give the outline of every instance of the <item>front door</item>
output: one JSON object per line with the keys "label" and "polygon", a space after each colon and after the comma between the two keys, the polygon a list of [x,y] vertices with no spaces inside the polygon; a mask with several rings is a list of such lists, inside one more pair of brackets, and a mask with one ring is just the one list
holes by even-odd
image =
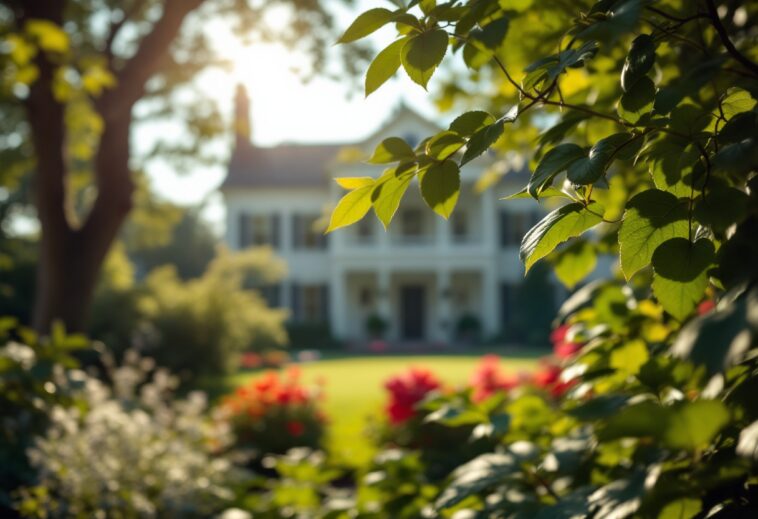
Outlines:
{"label": "front door", "polygon": [[401,287],[400,321],[402,324],[402,338],[406,340],[418,340],[423,339],[424,335],[426,309],[425,306],[425,288],[421,285],[407,285]]}

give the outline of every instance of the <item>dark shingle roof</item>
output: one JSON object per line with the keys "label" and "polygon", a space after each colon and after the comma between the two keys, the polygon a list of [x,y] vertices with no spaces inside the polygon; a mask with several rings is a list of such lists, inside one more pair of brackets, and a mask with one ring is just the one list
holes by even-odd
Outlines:
{"label": "dark shingle roof", "polygon": [[326,170],[336,157],[343,144],[317,145],[304,145],[300,144],[284,145],[268,148],[253,146],[250,142],[238,141],[229,164],[228,173],[220,189],[252,187],[325,187],[329,180]]}

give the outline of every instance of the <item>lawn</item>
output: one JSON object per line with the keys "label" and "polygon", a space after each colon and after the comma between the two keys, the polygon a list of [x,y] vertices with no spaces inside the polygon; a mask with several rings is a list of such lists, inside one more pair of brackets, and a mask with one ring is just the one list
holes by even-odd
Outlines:
{"label": "lawn", "polygon": [[[312,383],[322,377],[325,381],[325,410],[331,421],[327,446],[336,458],[353,465],[358,465],[369,460],[372,454],[372,449],[365,432],[369,417],[380,418],[386,396],[382,385],[388,377],[402,372],[412,366],[429,368],[445,383],[454,386],[467,382],[480,359],[478,355],[428,355],[417,356],[354,357],[324,360],[299,365],[305,384]],[[536,365],[538,354],[524,354],[517,357],[503,357],[503,367],[516,372],[530,370]],[[253,378],[261,376],[261,372],[243,372],[227,378],[223,382],[223,386],[230,389],[247,382]]]}

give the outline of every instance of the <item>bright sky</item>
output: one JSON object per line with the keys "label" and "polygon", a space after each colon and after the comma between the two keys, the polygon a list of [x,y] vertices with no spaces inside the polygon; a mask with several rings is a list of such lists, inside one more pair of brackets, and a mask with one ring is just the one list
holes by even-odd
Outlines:
{"label": "bright sky", "polygon": [[[369,135],[388,118],[394,108],[402,101],[431,118],[436,115],[428,93],[413,83],[400,71],[396,77],[366,99],[361,91],[351,90],[347,82],[337,82],[324,78],[317,78],[305,85],[292,70],[303,59],[276,45],[246,47],[227,30],[212,30],[219,53],[234,62],[234,70],[227,72],[217,71],[203,75],[198,81],[199,87],[207,94],[212,96],[226,115],[231,113],[235,87],[238,82],[245,85],[250,95],[253,140],[257,145],[269,146],[284,142],[355,142]],[[159,194],[173,201],[185,204],[197,203],[208,198],[209,206],[206,215],[217,224],[223,220],[223,209],[220,198],[214,191],[225,175],[223,166],[212,167],[198,166],[195,171],[176,173],[171,167],[154,161],[148,171]],[[342,10],[338,15],[338,24],[345,28],[362,8],[377,6],[377,2],[362,1],[353,11]],[[385,27],[370,41],[378,47],[391,43],[395,27]],[[142,134],[142,140],[148,140],[150,133],[162,131],[155,128]],[[229,150],[219,150],[223,154]]]}

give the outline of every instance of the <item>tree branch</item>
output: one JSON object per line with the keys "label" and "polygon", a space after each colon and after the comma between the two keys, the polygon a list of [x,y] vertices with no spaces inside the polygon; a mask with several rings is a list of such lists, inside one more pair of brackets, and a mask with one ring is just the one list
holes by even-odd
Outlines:
{"label": "tree branch", "polygon": [[169,51],[171,45],[176,38],[187,15],[202,4],[204,0],[165,0],[162,17],[153,25],[152,30],[142,39],[136,52],[116,74],[117,78],[117,84],[115,88],[106,92],[100,99],[98,103],[98,108],[100,112],[106,119],[112,116],[121,117],[143,96],[146,82],[159,70]]}
{"label": "tree branch", "polygon": [[731,41],[725,28],[720,19],[715,5],[713,0],[706,0],[706,5],[708,10],[708,14],[712,24],[716,30],[724,46],[732,57],[748,69],[755,75],[758,76],[758,65],[749,59],[738,50]]}

